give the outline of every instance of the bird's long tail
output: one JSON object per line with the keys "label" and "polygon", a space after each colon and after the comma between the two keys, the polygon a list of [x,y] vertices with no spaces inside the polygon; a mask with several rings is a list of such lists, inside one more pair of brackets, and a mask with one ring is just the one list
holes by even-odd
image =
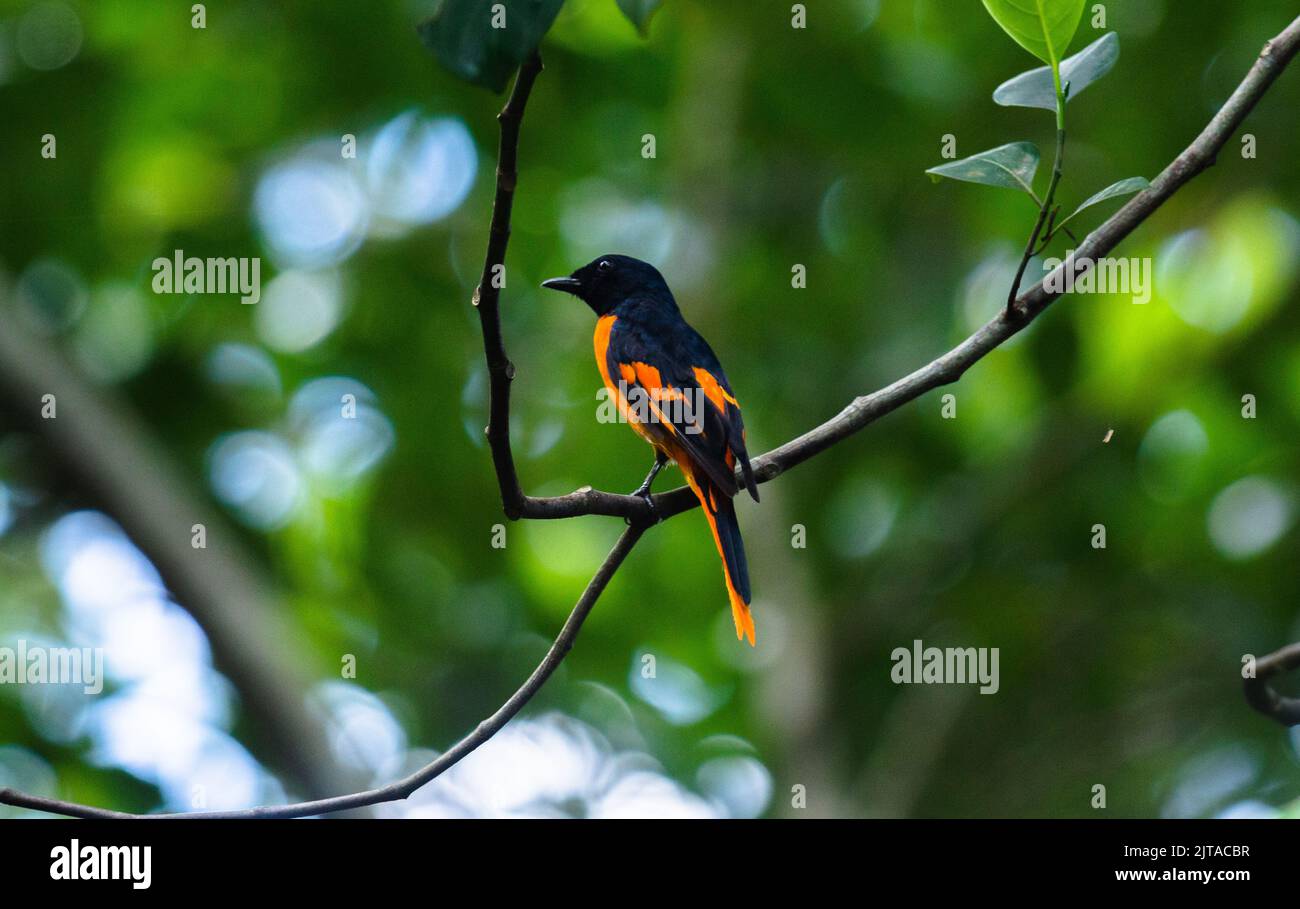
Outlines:
{"label": "bird's long tail", "polygon": [[732,499],[714,488],[706,476],[696,477],[694,471],[687,469],[685,473],[689,484],[699,499],[709,524],[723,563],[725,579],[738,639],[747,638],[751,646],[755,646],[755,626],[749,605],[751,596],[746,555]]}

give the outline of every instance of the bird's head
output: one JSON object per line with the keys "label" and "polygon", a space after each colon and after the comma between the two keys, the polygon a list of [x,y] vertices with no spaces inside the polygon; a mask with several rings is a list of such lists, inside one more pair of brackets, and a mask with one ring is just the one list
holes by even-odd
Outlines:
{"label": "bird's head", "polygon": [[568,292],[585,301],[597,315],[604,315],[626,299],[638,295],[671,301],[672,297],[667,285],[659,271],[649,263],[624,255],[610,254],[599,257],[566,277],[554,278],[543,281],[541,287]]}

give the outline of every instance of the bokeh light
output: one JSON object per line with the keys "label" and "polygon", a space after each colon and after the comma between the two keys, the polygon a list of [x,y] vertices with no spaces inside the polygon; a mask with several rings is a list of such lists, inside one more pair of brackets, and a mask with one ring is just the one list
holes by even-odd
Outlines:
{"label": "bokeh light", "polygon": [[17,47],[19,56],[29,66],[37,70],[54,70],[66,65],[75,58],[81,47],[83,39],[82,23],[73,8],[60,0],[44,0],[31,6],[19,20],[17,32]]}
{"label": "bokeh light", "polygon": [[1222,555],[1235,560],[1250,558],[1272,547],[1292,525],[1294,520],[1293,496],[1274,481],[1264,477],[1251,476],[1235,482],[1217,495],[1210,507],[1207,518],[1210,539]]}

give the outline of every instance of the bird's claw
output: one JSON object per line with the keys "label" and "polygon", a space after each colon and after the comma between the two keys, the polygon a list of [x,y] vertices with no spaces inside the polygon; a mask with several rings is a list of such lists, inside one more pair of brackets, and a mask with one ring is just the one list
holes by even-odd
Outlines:
{"label": "bird's claw", "polygon": [[[648,487],[644,485],[633,491],[630,495],[634,497],[639,498],[646,504],[652,518],[651,524],[657,524],[662,520],[658,514]],[[628,525],[632,525],[632,519],[628,517],[624,519]]]}

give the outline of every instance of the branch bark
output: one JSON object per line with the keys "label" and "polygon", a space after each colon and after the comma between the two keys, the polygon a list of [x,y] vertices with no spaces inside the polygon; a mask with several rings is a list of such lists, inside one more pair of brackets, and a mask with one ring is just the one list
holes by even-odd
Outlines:
{"label": "branch bark", "polygon": [[1300,669],[1300,643],[1294,643],[1256,660],[1255,677],[1244,679],[1243,686],[1246,700],[1254,709],[1287,727],[1300,725],[1300,698],[1288,697],[1278,694],[1268,683],[1269,679],[1287,671]]}
{"label": "branch bark", "polygon": [[[300,804],[180,816],[229,818],[300,817],[402,799],[446,770],[491,737],[528,702],[564,658],[592,607],[641,535],[658,518],[664,520],[697,506],[695,498],[686,486],[654,496],[654,511],[637,497],[583,488],[565,496],[537,498],[524,496],[517,477],[508,434],[509,386],[514,374],[500,332],[499,289],[492,286],[493,266],[503,265],[517,173],[516,161],[519,126],[530,89],[542,65],[536,54],[523,64],[500,120],[501,140],[495,199],[483,278],[474,295],[484,335],[485,351],[491,376],[488,437],[506,514],[512,518],[556,519],[586,515],[620,516],[630,524],[587,587],[543,662],[500,709],[435,761],[404,779],[383,788]],[[1266,45],[1241,84],[1201,133],[1151,184],[1093,232],[1051,275],[1017,297],[1009,307],[953,349],[883,389],[856,399],[833,418],[753,461],[757,481],[768,482],[930,390],[956,381],[975,363],[1033,321],[1059,296],[1067,275],[1082,276],[1193,177],[1205,170],[1300,48],[1300,16]],[[1,789],[0,802],[78,817],[137,817]]]}
{"label": "branch bark", "polygon": [[510,224],[517,179],[517,157],[519,134],[525,107],[534,83],[542,68],[541,56],[535,50],[521,66],[507,103],[498,116],[500,127],[496,189],[489,229],[489,237],[482,276],[471,300],[479,314],[489,375],[489,421],[486,432],[500,489],[504,512],[512,520],[520,518],[525,510],[525,497],[518,479],[509,438],[509,413],[510,391],[516,369],[506,353],[499,314],[500,287],[505,275],[504,261],[510,233]]}
{"label": "branch bark", "polygon": [[[1015,275],[1009,293],[1007,303],[1008,308],[1014,307],[1024,274],[1033,256],[1040,236],[1046,223],[1049,236],[1051,229],[1048,219],[1052,215],[1056,191],[1063,174],[1064,152],[1066,133],[1063,128],[1058,127],[1056,135],[1055,158],[1052,172],[1048,188]],[[1063,118],[1063,110],[1058,110],[1058,119]],[[1064,102],[1058,100],[1058,105]]]}

